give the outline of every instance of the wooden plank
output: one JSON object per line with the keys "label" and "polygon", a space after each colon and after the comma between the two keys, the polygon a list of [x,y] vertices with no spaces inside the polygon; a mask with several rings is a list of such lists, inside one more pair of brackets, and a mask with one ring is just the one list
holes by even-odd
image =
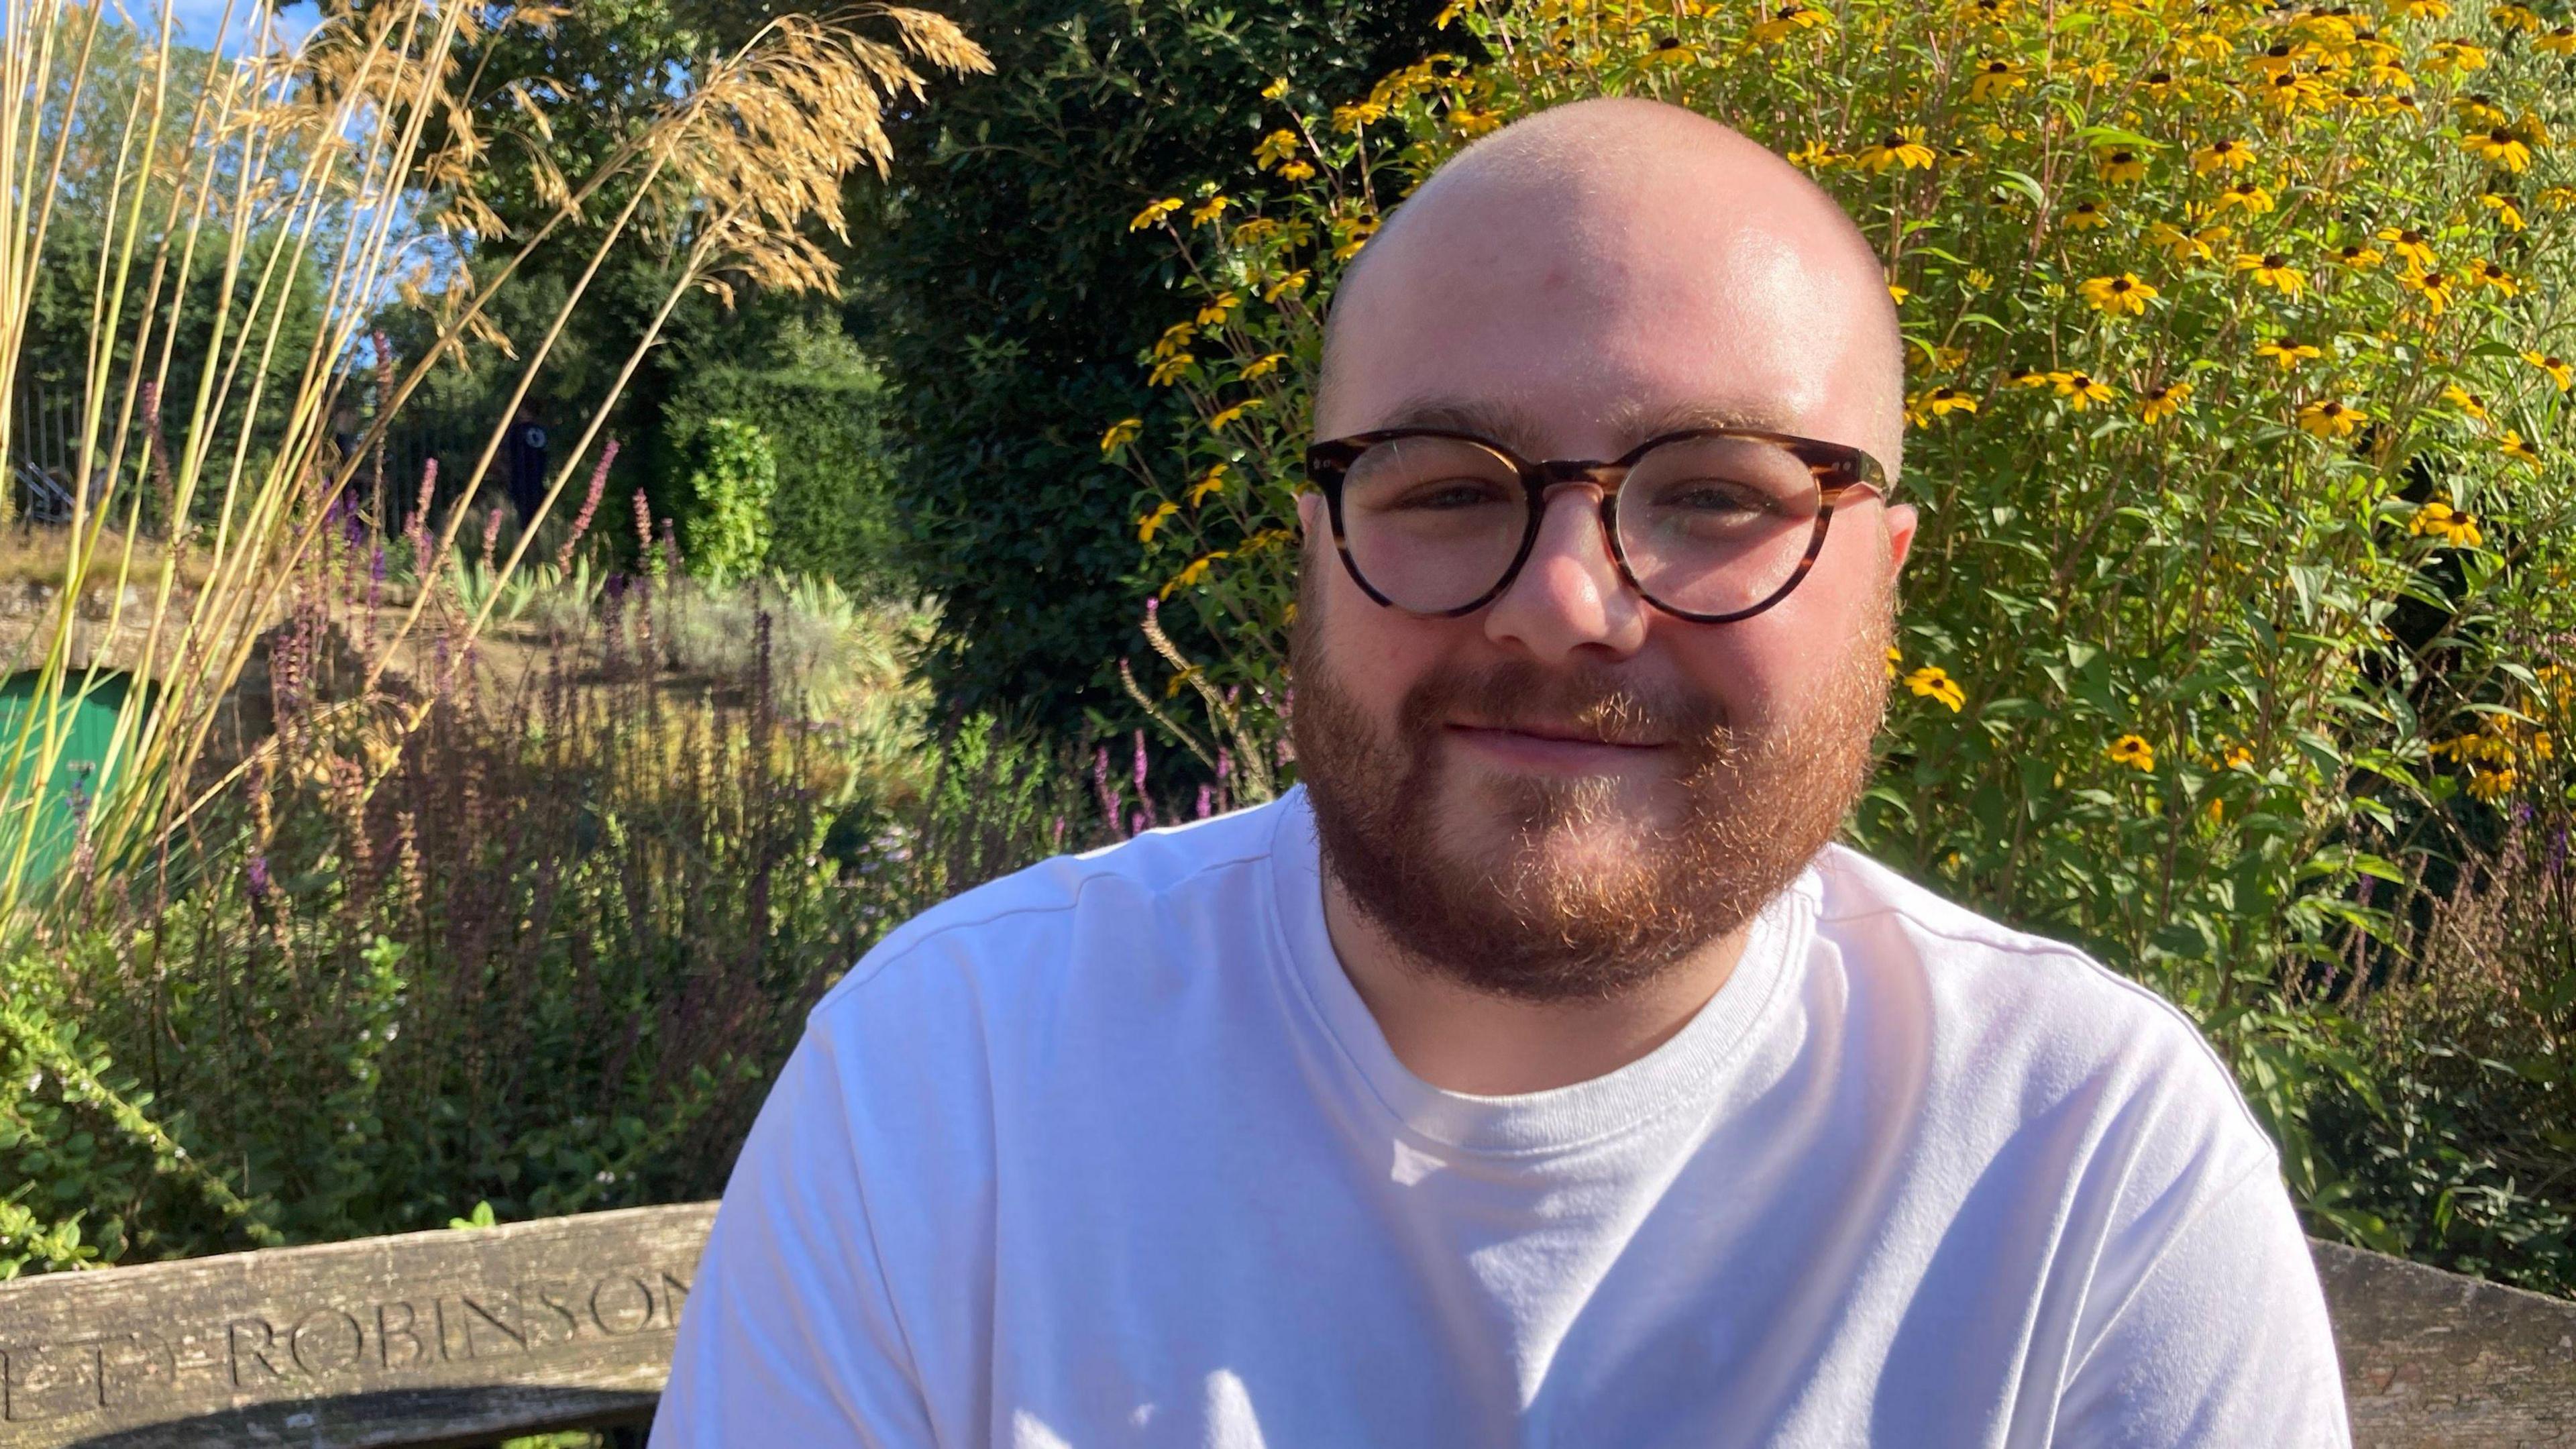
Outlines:
{"label": "wooden plank", "polygon": [[[716,1205],[699,1203],[33,1278],[0,1285],[0,1449],[221,1444],[426,1445],[485,1442],[508,1433],[643,1421],[665,1376],[673,1329]],[[2576,1444],[2576,1305],[2333,1244],[2311,1243],[2335,1320],[2358,1449]]]}
{"label": "wooden plank", "polygon": [[2335,1324],[2356,1449],[2430,1449],[2466,1446],[2576,1445],[2576,1303],[2477,1280],[2404,1260],[2323,1242],[2311,1242]]}
{"label": "wooden plank", "polygon": [[0,1449],[201,1444],[396,1445],[485,1442],[510,1432],[638,1420],[651,1412],[714,1203],[596,1213],[471,1231],[440,1231],[31,1278],[0,1285]]}

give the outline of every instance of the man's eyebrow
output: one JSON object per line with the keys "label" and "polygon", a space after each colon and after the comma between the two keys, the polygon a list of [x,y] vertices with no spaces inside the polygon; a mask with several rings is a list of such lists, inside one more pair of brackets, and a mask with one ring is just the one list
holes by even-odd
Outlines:
{"label": "man's eyebrow", "polygon": [[[1389,412],[1378,428],[1421,427],[1464,431],[1491,438],[1530,458],[1542,457],[1547,429],[1536,415],[1506,402],[1425,395],[1407,400]],[[1610,420],[1614,432],[1627,447],[1661,435],[1698,428],[1732,428],[1794,433],[1793,418],[1786,409],[1762,404],[1732,405],[1698,402],[1651,406],[1631,401],[1614,409]]]}

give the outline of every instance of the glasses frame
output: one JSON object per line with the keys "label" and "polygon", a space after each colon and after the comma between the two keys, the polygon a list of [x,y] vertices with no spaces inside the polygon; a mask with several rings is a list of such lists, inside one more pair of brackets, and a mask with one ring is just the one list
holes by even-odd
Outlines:
{"label": "glasses frame", "polygon": [[[1684,429],[1649,438],[1615,460],[1528,460],[1497,440],[1474,432],[1436,427],[1396,427],[1315,442],[1304,455],[1309,480],[1325,498],[1336,551],[1353,582],[1377,604],[1422,617],[1459,617],[1487,606],[1509,589],[1532,553],[1544,519],[1550,491],[1564,485],[1589,484],[1600,488],[1598,517],[1613,560],[1624,583],[1655,608],[1694,624],[1730,623],[1757,615],[1779,604],[1806,578],[1821,553],[1833,512],[1851,494],[1864,489],[1886,502],[1892,490],[1880,461],[1858,447],[1763,430],[1716,427]],[[1807,548],[1787,580],[1769,596],[1745,608],[1722,614],[1697,613],[1657,600],[1637,579],[1622,547],[1616,525],[1616,497],[1632,470],[1649,452],[1666,444],[1710,438],[1740,438],[1778,445],[1802,460],[1817,484],[1819,504]],[[1523,537],[1511,562],[1491,588],[1469,603],[1443,610],[1416,610],[1388,598],[1365,578],[1350,551],[1344,526],[1343,488],[1349,470],[1371,446],[1409,438],[1439,438],[1482,446],[1515,469],[1525,491],[1527,517]]]}

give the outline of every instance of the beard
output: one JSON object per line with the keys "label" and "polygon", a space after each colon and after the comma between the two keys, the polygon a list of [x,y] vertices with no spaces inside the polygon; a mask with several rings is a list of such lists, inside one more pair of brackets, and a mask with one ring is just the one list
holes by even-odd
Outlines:
{"label": "beard", "polygon": [[[1330,556],[1305,568],[1291,641],[1291,737],[1317,829],[1323,866],[1354,906],[1418,966],[1485,993],[1534,1002],[1610,999],[1629,992],[1703,945],[1740,928],[1798,877],[1833,836],[1866,784],[1888,694],[1884,657],[1894,626],[1891,582],[1801,714],[1749,729],[1730,722],[1720,701],[1707,693],[1645,683],[1596,662],[1551,669],[1522,658],[1476,667],[1440,664],[1407,689],[1391,730],[1382,728],[1337,679],[1323,644],[1317,571]],[[1456,719],[1569,721],[1612,738],[1666,740],[1679,769],[1647,788],[1659,810],[1639,811],[1619,778],[1516,775],[1443,779],[1446,722]]]}

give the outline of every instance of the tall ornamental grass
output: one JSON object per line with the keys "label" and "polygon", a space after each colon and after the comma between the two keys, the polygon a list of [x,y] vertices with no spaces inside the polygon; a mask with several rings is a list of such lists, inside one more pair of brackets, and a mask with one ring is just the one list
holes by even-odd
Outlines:
{"label": "tall ornamental grass", "polygon": [[[479,571],[478,605],[432,648],[414,637],[439,590],[421,587],[358,652],[359,674],[291,738],[272,734],[228,755],[216,742],[241,719],[237,689],[270,627],[297,607],[334,535],[389,533],[393,519],[353,517],[357,480],[422,380],[473,340],[501,342],[519,373],[441,523],[415,515],[409,551],[419,579],[445,576],[508,425],[613,250],[650,244],[674,258],[669,286],[601,397],[573,400],[585,415],[544,496],[549,510],[593,450],[609,410],[689,289],[829,289],[837,276],[819,234],[838,231],[849,174],[888,165],[887,107],[919,100],[928,71],[988,70],[983,53],[946,19],[922,10],[871,4],[773,19],[736,53],[708,57],[586,175],[559,175],[547,159],[551,98],[493,85],[461,60],[493,28],[545,29],[560,12],[550,6],[329,1],[301,43],[283,46],[259,6],[238,6],[212,51],[178,45],[166,7],[131,25],[118,5],[34,0],[0,13],[0,393],[13,402],[36,296],[75,285],[89,298],[79,357],[68,565],[34,655],[38,700],[0,740],[0,1148],[32,1154],[136,1148],[154,1177],[184,1186],[252,1242],[275,1241],[281,1225],[258,1205],[258,1165],[189,1155],[181,1124],[161,1118],[132,1068],[87,1031],[89,985],[65,974],[57,948],[140,898],[157,917],[193,886],[226,874],[227,805],[298,758],[328,757],[333,790],[371,809],[437,714],[538,529]],[[135,671],[157,687],[128,693],[108,755],[80,782],[57,779],[68,712],[47,706],[98,686],[101,664],[72,667],[77,603],[101,584],[113,591],[107,635],[140,624]],[[572,284],[531,336],[498,337],[492,303],[546,247],[577,248]],[[544,220],[515,234],[475,194],[480,160],[504,145],[533,155]],[[0,1248],[79,1231],[79,1201],[32,1201],[0,1192]],[[80,868],[46,876],[30,864],[51,818],[43,802],[76,783]],[[367,337],[390,306],[425,308],[433,343],[397,367]],[[48,235],[76,210],[90,273],[66,279]],[[407,691],[388,686],[394,660],[433,658]],[[337,419],[366,418],[355,439],[333,436]],[[0,454],[19,410],[0,407]],[[171,537],[141,548],[146,517]]]}
{"label": "tall ornamental grass", "polygon": [[[2567,803],[2576,470],[2570,470],[2576,180],[2560,142],[2576,105],[2576,28],[2518,4],[2441,0],[2275,7],[2234,0],[1780,4],[1458,0],[1440,19],[1457,44],[1355,96],[1317,96],[1288,75],[1261,92],[1260,191],[1150,197],[1130,225],[1169,247],[1177,307],[1143,365],[1169,401],[1149,416],[1103,420],[1102,451],[1135,471],[1142,581],[1195,638],[1167,685],[1282,699],[1299,465],[1325,301],[1390,206],[1467,141],[1550,104],[1595,95],[1656,96],[1724,120],[1787,156],[1840,199],[1879,248],[1912,360],[1901,496],[1926,511],[1906,581],[1882,774],[1849,827],[1854,842],[1983,911],[2083,943],[2188,1007],[2234,1058],[2314,1225],[2360,1242],[2442,1254],[2431,1196],[2363,1181],[2387,1146],[2310,1120],[2324,1102],[2386,1122],[2379,1043],[2352,1015],[2373,991],[2460,956],[2429,947],[2462,891],[2540,890],[2514,909],[2564,908],[2564,831],[2498,866],[2498,832]],[[2513,959],[2507,993],[2558,1035],[2524,1038],[2563,1122],[2571,1085],[2563,1052],[2576,971],[2541,954]],[[2535,1176],[2503,1169],[2489,1185],[2528,1198]],[[2442,1221],[2488,1210],[2455,1193]]]}

